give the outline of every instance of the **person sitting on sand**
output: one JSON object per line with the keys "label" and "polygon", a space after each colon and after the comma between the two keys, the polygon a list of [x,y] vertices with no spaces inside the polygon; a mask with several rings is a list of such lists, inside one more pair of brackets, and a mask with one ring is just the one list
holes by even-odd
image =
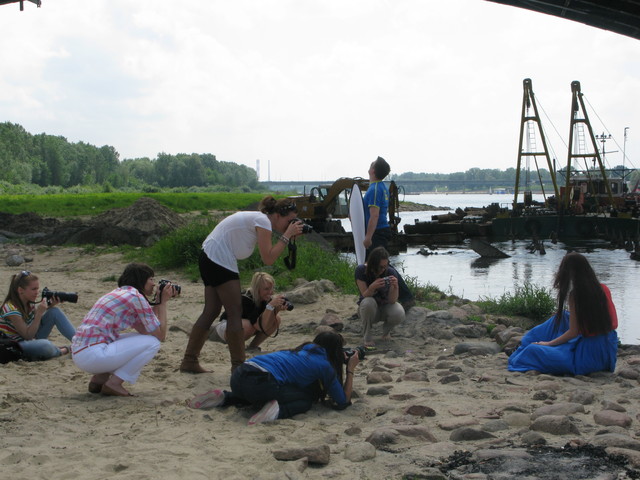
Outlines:
{"label": "person sitting on sand", "polygon": [[[327,394],[332,398],[335,409],[343,409],[351,404],[354,371],[359,362],[359,355],[355,352],[349,357],[345,354],[343,337],[335,332],[322,332],[316,336],[312,342],[306,342],[291,350],[285,350],[257,356],[245,362],[233,372],[230,383],[232,391],[212,390],[197,396],[187,403],[192,408],[210,408],[218,406],[239,405],[252,405],[261,409],[249,419],[249,425],[286,418],[308,411],[315,401],[323,400]],[[346,363],[346,377],[343,384],[343,368]]]}
{"label": "person sitting on sand", "polygon": [[[73,338],[72,349],[73,359],[78,368],[93,374],[88,387],[90,393],[101,393],[105,395],[132,396],[123,386],[124,381],[134,384],[139,376],[143,367],[153,359],[160,347],[160,343],[165,340],[167,331],[167,301],[177,293],[171,283],[156,294],[157,303],[151,305],[147,298],[153,294],[155,288],[154,271],[147,264],[131,263],[125,269],[118,281],[118,288],[100,298],[86,315]],[[128,329],[133,329],[137,332],[121,333]]]}
{"label": "person sitting on sand", "polygon": [[382,340],[388,340],[394,327],[403,321],[405,317],[405,310],[398,301],[399,292],[398,281],[399,274],[389,263],[389,255],[384,247],[377,247],[371,251],[366,263],[358,266],[355,271],[355,280],[360,293],[358,314],[362,322],[363,328],[364,346],[370,348],[375,346],[372,334],[373,323],[383,322],[383,331]]}
{"label": "person sitting on sand", "polygon": [[586,375],[595,371],[615,371],[618,340],[616,329],[618,325],[617,313],[607,286],[599,282],[593,269],[586,258],[579,253],[573,252],[565,255],[555,275],[554,286],[558,291],[556,314],[543,323],[535,327],[525,334],[518,349],[509,357],[508,370],[521,372],[534,370],[543,373],[558,375]]}
{"label": "person sitting on sand", "polygon": [[60,347],[55,346],[48,338],[55,326],[60,333],[71,342],[75,329],[63,312],[56,306],[63,302],[56,297],[38,299],[40,292],[40,286],[38,277],[29,271],[24,270],[12,276],[8,293],[2,305],[0,312],[0,334],[7,338],[17,341],[22,351],[24,358],[31,361],[45,360],[70,353],[70,348],[66,346]]}
{"label": "person sitting on sand", "polygon": [[[252,351],[260,351],[260,346],[269,336],[277,336],[281,322],[280,312],[287,309],[288,303],[283,295],[274,295],[275,280],[270,274],[263,272],[257,272],[253,275],[250,287],[242,296],[242,320],[245,341],[253,338],[247,350]],[[227,314],[225,310],[220,317],[220,321],[211,331],[210,338],[226,344]]]}

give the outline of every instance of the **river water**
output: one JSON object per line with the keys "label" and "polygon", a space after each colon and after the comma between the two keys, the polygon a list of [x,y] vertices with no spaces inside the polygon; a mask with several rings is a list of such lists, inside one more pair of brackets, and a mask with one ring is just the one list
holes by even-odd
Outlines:
{"label": "river water", "polygon": [[[448,294],[452,294],[475,301],[485,297],[496,298],[507,292],[513,293],[516,287],[528,283],[551,289],[555,272],[564,254],[569,250],[575,250],[585,254],[596,272],[600,281],[608,285],[618,312],[619,322],[618,334],[623,344],[640,344],[640,262],[631,260],[629,252],[622,249],[610,250],[607,242],[594,240],[572,244],[545,242],[546,255],[531,253],[527,250],[528,241],[509,241],[492,243],[511,257],[488,261],[480,258],[466,243],[459,245],[443,245],[434,250],[432,255],[419,255],[420,246],[410,247],[407,251],[391,258],[391,262],[402,271],[403,275],[414,277],[422,284],[431,284]],[[403,200],[452,209],[487,206],[492,203],[498,203],[502,206],[510,206],[513,200],[513,194],[420,194],[405,196]],[[400,212],[400,230],[404,224],[431,220],[432,215],[446,213],[445,211]],[[542,201],[542,195],[534,195],[532,199]]]}

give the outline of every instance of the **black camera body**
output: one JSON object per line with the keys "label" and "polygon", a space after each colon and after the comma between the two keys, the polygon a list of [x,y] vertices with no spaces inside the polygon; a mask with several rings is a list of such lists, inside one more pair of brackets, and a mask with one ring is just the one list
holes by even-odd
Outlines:
{"label": "black camera body", "polygon": [[290,223],[295,222],[301,222],[302,224],[302,234],[307,234],[312,232],[313,231],[313,227],[310,225],[305,223],[299,218],[293,218]]}
{"label": "black camera body", "polygon": [[284,302],[283,304],[286,310],[289,311],[293,310],[294,306],[285,296],[284,299],[283,297]]}
{"label": "black camera body", "polygon": [[158,284],[158,299],[162,291],[167,285],[171,284],[174,288],[176,295],[180,295],[181,293],[181,286],[178,284],[176,284],[164,279],[161,279]]}
{"label": "black camera body", "polygon": [[383,278],[386,287],[389,287],[391,282],[391,276],[387,276],[383,277]]}
{"label": "black camera body", "polygon": [[74,292],[75,293],[52,291],[45,287],[42,292],[42,298],[46,298],[49,303],[55,296],[59,301],[63,302],[78,303],[78,294]]}
{"label": "black camera body", "polygon": [[352,356],[357,354],[358,358],[360,361],[364,359],[366,355],[366,351],[364,347],[362,346],[357,346],[359,347],[351,348],[343,348],[343,351],[345,355],[344,363],[347,364],[349,360]]}

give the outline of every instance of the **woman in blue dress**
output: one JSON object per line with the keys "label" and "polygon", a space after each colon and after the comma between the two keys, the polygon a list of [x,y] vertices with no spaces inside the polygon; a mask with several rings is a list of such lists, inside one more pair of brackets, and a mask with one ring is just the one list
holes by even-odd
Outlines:
{"label": "woman in blue dress", "polygon": [[542,324],[535,327],[525,334],[519,347],[509,358],[508,370],[521,372],[533,370],[554,375],[584,375],[599,371],[615,371],[618,340],[616,329],[619,323],[609,288],[599,282],[593,269],[586,258],[581,254],[573,252],[565,255],[555,275],[554,286],[558,292],[557,301],[558,305],[555,315]]}

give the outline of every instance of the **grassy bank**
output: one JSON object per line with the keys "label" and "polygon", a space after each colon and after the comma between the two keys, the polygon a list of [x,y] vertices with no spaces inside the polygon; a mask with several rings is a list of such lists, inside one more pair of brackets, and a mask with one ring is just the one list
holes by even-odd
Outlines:
{"label": "grassy bank", "polygon": [[0,211],[15,214],[34,212],[42,216],[51,217],[69,217],[91,215],[96,215],[113,208],[122,208],[130,206],[142,197],[152,198],[161,204],[179,213],[210,210],[233,211],[244,209],[250,205],[258,202],[266,195],[262,193],[141,193],[115,193],[73,194],[32,195],[0,195]]}

